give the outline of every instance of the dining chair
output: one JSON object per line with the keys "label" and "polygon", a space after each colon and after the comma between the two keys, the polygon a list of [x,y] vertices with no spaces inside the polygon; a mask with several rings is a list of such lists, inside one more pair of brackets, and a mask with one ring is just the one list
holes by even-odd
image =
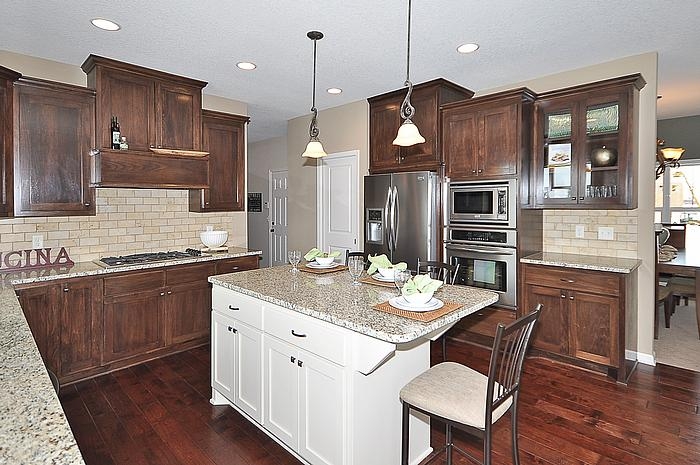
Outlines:
{"label": "dining chair", "polygon": [[348,249],[346,249],[345,264],[347,267],[349,260],[349,258],[354,256],[358,256],[363,258],[363,261],[365,257],[364,252],[360,251],[354,251],[352,252]]}
{"label": "dining chair", "polygon": [[659,323],[658,312],[659,306],[663,305],[664,313],[664,322],[666,328],[670,328],[670,320],[674,303],[672,289],[667,281],[663,285],[659,282],[656,293],[656,304],[654,312],[654,339],[658,339],[659,335]]}
{"label": "dining chair", "polygon": [[[512,451],[513,464],[519,465],[517,418],[519,390],[523,364],[531,334],[543,307],[539,303],[535,310],[508,325],[498,324],[494,341],[487,375],[455,362],[443,362],[432,367],[415,378],[401,389],[400,398],[403,403],[402,414],[402,438],[401,465],[408,465],[409,435],[409,418],[411,409],[446,423],[446,444],[433,457],[444,450],[447,454],[447,464],[451,465],[453,449],[471,460],[487,465],[491,465],[492,427],[506,412],[511,411]],[[454,445],[452,438],[452,427],[456,427],[483,440],[483,461]]]}
{"label": "dining chair", "polygon": [[[454,284],[459,270],[459,264],[455,265],[445,263],[436,261],[422,261],[418,257],[416,270],[419,275],[422,272],[428,273],[433,279],[437,279],[449,284]],[[446,334],[442,334],[441,338],[442,360],[446,362]]]}
{"label": "dining chair", "polygon": [[[695,301],[696,317],[698,329],[698,336],[700,339],[700,308],[696,294],[695,280],[698,278],[683,277],[681,276],[673,276],[669,282],[670,293],[672,294],[672,300],[670,314],[675,313],[675,307],[680,303],[680,299],[684,299],[687,306],[688,304],[688,299],[694,299]],[[667,329],[671,324],[667,324]]]}

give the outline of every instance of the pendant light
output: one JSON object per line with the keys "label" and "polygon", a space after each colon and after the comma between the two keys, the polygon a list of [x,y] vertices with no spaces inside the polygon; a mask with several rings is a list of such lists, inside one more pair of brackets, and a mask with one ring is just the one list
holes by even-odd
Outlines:
{"label": "pendant light", "polygon": [[309,133],[310,139],[306,147],[306,150],[302,153],[302,157],[315,158],[320,158],[327,155],[318,137],[319,133],[319,130],[317,126],[317,110],[315,104],[316,74],[316,53],[317,41],[323,38],[323,33],[318,31],[311,31],[307,33],[307,37],[313,41],[313,82],[312,105],[311,109],[312,117],[309,129]]}
{"label": "pendant light", "polygon": [[407,55],[406,78],[404,86],[408,86],[408,92],[402,103],[400,111],[401,117],[404,121],[399,128],[397,135],[393,142],[393,145],[404,146],[410,146],[425,142],[425,138],[420,134],[418,128],[412,121],[415,111],[414,107],[410,104],[410,97],[413,89],[413,85],[410,80],[409,74],[410,66],[410,38],[411,16],[411,0],[408,0],[408,23],[407,46]]}

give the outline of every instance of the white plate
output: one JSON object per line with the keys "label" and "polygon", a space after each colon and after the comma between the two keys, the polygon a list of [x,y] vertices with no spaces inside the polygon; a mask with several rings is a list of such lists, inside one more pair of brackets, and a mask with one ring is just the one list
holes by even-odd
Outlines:
{"label": "white plate", "polygon": [[334,268],[338,266],[342,266],[340,264],[335,262],[330,264],[331,265],[321,265],[316,262],[308,262],[306,265],[307,267],[315,269],[327,269]]}
{"label": "white plate", "polygon": [[394,278],[386,278],[380,274],[378,273],[374,273],[376,274],[371,275],[372,280],[373,279],[381,282],[394,283]]}
{"label": "white plate", "polygon": [[434,297],[430,301],[423,305],[414,306],[410,304],[401,296],[397,297],[394,297],[389,300],[389,304],[397,308],[404,310],[416,312],[424,312],[436,310],[444,306],[444,303],[440,300]]}

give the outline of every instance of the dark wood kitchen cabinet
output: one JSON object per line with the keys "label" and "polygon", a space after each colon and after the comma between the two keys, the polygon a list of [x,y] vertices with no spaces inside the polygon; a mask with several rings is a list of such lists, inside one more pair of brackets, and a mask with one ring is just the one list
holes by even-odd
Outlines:
{"label": "dark wood kitchen cabinet", "polygon": [[452,180],[476,180],[512,177],[529,173],[530,134],[533,102],[536,95],[526,87],[509,91],[493,94],[443,106],[441,113],[443,157],[447,176]]}
{"label": "dark wood kitchen cabinet", "polygon": [[57,282],[49,285],[19,289],[17,293],[22,307],[46,366],[56,374],[61,385],[81,378],[87,373],[91,373],[100,367],[102,360],[102,280],[93,278],[77,278]]}
{"label": "dark wood kitchen cabinet", "polygon": [[220,260],[216,261],[216,274],[225,274],[249,270],[258,269],[260,256],[256,255],[249,256],[246,256]]}
{"label": "dark wood kitchen cabinet", "polygon": [[195,212],[245,211],[245,125],[250,119],[246,116],[234,115],[202,109],[202,124],[203,150],[209,152],[209,189],[189,190],[189,210]]}
{"label": "dark wood kitchen cabinet", "polygon": [[520,310],[533,308],[539,303],[543,303],[543,309],[533,336],[533,347],[545,353],[553,354],[564,360],[590,362],[607,367],[609,374],[623,383],[626,378],[624,351],[625,347],[625,319],[629,304],[627,297],[630,279],[627,274],[527,264],[521,266],[524,294]]}
{"label": "dark wood kitchen cabinet", "polygon": [[200,338],[208,338],[210,333],[211,287],[206,278],[215,274],[215,263],[211,262],[204,263],[168,268],[166,272],[166,293],[167,297],[165,318],[166,334],[166,344],[170,345],[189,341]]}
{"label": "dark wood kitchen cabinet", "polygon": [[415,109],[413,121],[427,142],[408,147],[400,147],[392,144],[401,123],[400,110],[401,104],[407,92],[407,87],[368,99],[370,110],[370,136],[369,149],[370,153],[369,170],[371,174],[425,170],[436,171],[442,164],[440,145],[441,140],[441,130],[439,116],[440,105],[471,98],[474,92],[443,79],[436,79],[414,86],[411,101]]}
{"label": "dark wood kitchen cabinet", "polygon": [[636,105],[639,90],[645,86],[645,80],[638,74],[617,78],[540,94],[535,105],[534,132],[534,202],[536,207],[550,208],[619,209],[633,209],[637,207],[637,133],[638,109]]}
{"label": "dark wood kitchen cabinet", "polygon": [[75,86],[31,78],[22,78],[14,83],[14,216],[39,216],[95,215],[95,191],[90,186],[90,151],[95,142],[94,110],[95,106],[95,94],[91,90]]}
{"label": "dark wood kitchen cabinet", "polygon": [[148,151],[152,147],[185,150],[201,150],[201,92],[207,83],[94,55],[90,55],[81,66],[87,77],[88,87],[97,92],[96,116],[97,138],[96,147],[100,149],[111,149],[111,118],[115,116],[119,119],[121,135],[128,137],[129,151]]}
{"label": "dark wood kitchen cabinet", "polygon": [[7,68],[0,66],[0,217],[12,216],[13,210],[13,116],[13,83],[21,77],[21,74]]}

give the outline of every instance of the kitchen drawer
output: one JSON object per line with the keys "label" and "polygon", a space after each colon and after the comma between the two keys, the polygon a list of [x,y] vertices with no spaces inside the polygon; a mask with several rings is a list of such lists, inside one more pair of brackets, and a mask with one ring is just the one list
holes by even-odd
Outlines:
{"label": "kitchen drawer", "polygon": [[571,269],[549,266],[527,265],[524,267],[525,283],[529,284],[552,287],[577,291],[583,291],[613,296],[618,296],[620,291],[619,274],[597,271],[591,271],[575,269]]}
{"label": "kitchen drawer", "polygon": [[108,277],[104,278],[104,296],[111,296],[131,294],[147,291],[164,287],[165,277],[164,270],[134,273],[129,273],[125,275],[114,277]]}
{"label": "kitchen drawer", "polygon": [[253,255],[251,256],[246,256],[229,259],[220,260],[216,262],[216,274],[223,274],[248,270],[259,268],[258,267],[259,255]]}
{"label": "kitchen drawer", "polygon": [[348,336],[343,330],[332,325],[302,314],[289,310],[273,308],[265,305],[265,333],[272,335],[302,349],[341,365],[345,365],[347,360],[347,352]]}
{"label": "kitchen drawer", "polygon": [[212,308],[221,313],[258,329],[262,329],[262,321],[263,315],[262,302],[239,293],[219,286],[213,286],[212,297]]}
{"label": "kitchen drawer", "polygon": [[207,281],[208,277],[215,274],[215,265],[211,262],[202,263],[172,266],[166,269],[166,285],[172,285],[184,283]]}

